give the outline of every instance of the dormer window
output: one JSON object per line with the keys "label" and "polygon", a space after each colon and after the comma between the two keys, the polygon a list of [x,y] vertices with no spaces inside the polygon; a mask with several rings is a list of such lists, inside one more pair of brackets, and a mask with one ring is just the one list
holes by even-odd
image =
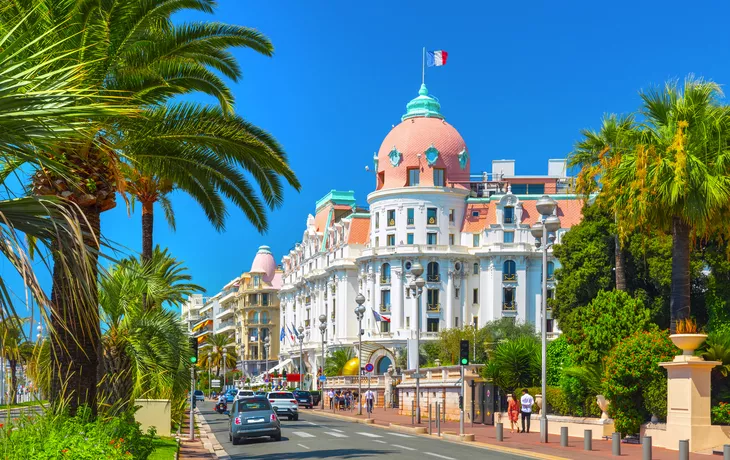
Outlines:
{"label": "dormer window", "polygon": [[260,281],[260,279],[259,275],[254,275],[253,278],[253,286],[255,287],[259,287]]}
{"label": "dormer window", "polygon": [[408,169],[408,181],[407,186],[418,186],[420,182],[420,170],[417,168],[412,168]]}
{"label": "dormer window", "polygon": [[441,187],[445,186],[445,171],[444,169],[434,168],[433,171],[433,182],[434,186]]}
{"label": "dormer window", "polygon": [[514,207],[510,206],[506,206],[508,207],[504,207],[503,214],[504,212],[504,216],[503,223],[506,224],[513,224],[514,222]]}

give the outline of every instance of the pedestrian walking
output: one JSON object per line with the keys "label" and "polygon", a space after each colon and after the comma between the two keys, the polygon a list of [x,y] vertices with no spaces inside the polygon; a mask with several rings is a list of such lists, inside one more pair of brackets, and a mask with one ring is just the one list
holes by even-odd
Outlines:
{"label": "pedestrian walking", "polygon": [[521,415],[522,433],[530,433],[530,420],[532,409],[534,403],[534,399],[529,393],[527,389],[522,389],[521,406]]}
{"label": "pedestrian walking", "polygon": [[519,410],[518,405],[512,394],[508,394],[508,416],[510,423],[510,433],[514,433],[516,428],[519,433],[518,419],[519,415]]}
{"label": "pedestrian walking", "polygon": [[335,394],[333,390],[330,390],[328,394],[329,400],[330,409],[333,409],[335,400]]}
{"label": "pedestrian walking", "polygon": [[367,403],[367,410],[368,414],[373,412],[374,400],[375,395],[373,391],[369,389],[368,389],[365,394],[365,398]]}

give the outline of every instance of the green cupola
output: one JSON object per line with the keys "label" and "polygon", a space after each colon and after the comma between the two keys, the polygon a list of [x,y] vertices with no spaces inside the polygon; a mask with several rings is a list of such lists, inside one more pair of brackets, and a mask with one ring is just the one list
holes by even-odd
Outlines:
{"label": "green cupola", "polygon": [[419,95],[407,104],[407,112],[402,117],[402,121],[410,118],[421,117],[445,119],[440,112],[440,103],[434,98],[428,95],[428,90],[425,84],[422,84],[419,91]]}

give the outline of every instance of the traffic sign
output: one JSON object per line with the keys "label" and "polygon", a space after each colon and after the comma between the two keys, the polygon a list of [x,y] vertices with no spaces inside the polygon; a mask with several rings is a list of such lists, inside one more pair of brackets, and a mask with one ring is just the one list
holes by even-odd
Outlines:
{"label": "traffic sign", "polygon": [[221,384],[221,380],[219,379],[213,379],[211,382],[211,387],[218,388],[220,388]]}
{"label": "traffic sign", "polygon": [[412,374],[412,377],[416,379],[424,378],[426,376],[423,374],[419,373],[416,373]]}
{"label": "traffic sign", "polygon": [[365,370],[367,372],[372,372],[374,369],[374,367],[372,363],[368,363],[367,365],[366,363]]}
{"label": "traffic sign", "polygon": [[323,382],[326,381],[326,376],[323,375],[319,377],[319,381]]}

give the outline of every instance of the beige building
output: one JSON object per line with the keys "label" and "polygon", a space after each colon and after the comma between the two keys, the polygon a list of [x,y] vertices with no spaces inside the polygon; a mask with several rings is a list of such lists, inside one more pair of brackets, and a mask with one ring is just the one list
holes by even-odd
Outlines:
{"label": "beige building", "polygon": [[237,350],[242,361],[241,366],[246,376],[253,377],[262,374],[266,369],[267,355],[265,347],[267,337],[270,337],[268,356],[268,370],[277,365],[279,360],[280,343],[279,339],[280,325],[279,298],[278,293],[282,284],[282,271],[277,268],[276,263],[268,246],[261,246],[258,251],[253,261],[250,271],[245,273],[237,280],[238,288],[237,294],[236,325]]}

